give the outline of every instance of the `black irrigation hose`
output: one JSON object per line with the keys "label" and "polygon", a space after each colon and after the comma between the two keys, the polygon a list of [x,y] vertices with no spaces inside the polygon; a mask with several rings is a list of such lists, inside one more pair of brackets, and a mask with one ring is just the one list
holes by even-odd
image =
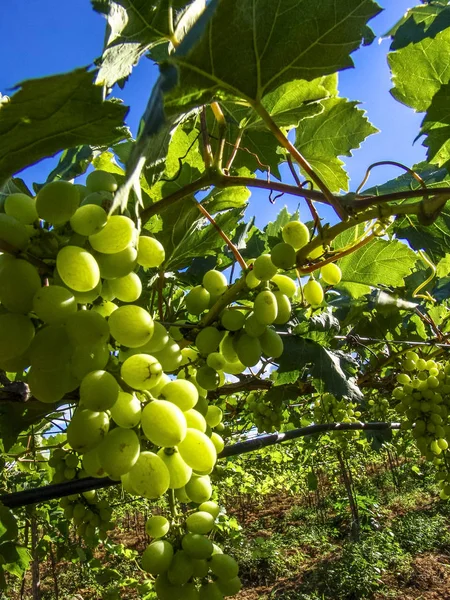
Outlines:
{"label": "black irrigation hose", "polygon": [[[228,446],[219,454],[218,458],[224,458],[254,451],[272,445],[310,435],[331,431],[363,430],[376,431],[399,429],[401,424],[384,422],[362,423],[334,423],[313,425],[288,431],[284,433],[265,434]],[[116,485],[120,482],[106,478],[97,478],[89,477],[77,480],[73,480],[0,496],[0,503],[10,508],[17,508],[88,491]]]}

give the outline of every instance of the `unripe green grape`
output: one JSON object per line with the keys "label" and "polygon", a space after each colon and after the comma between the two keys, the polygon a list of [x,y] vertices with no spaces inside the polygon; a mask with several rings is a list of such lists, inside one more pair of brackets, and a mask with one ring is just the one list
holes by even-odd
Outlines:
{"label": "unripe green grape", "polygon": [[87,192],[81,201],[80,206],[91,205],[96,205],[102,207],[108,213],[113,203],[113,195],[111,192],[105,191],[89,192],[86,187]]}
{"label": "unripe green grape", "polygon": [[189,503],[192,501],[191,500],[187,495],[185,491],[185,488],[178,488],[180,489],[175,489],[174,492],[175,497],[179,502],[184,503]]}
{"label": "unripe green grape", "polygon": [[437,440],[437,444],[442,451],[443,449],[443,451],[448,449],[448,443],[446,439],[441,438]]}
{"label": "unripe green grape", "polygon": [[140,456],[135,464],[129,472],[129,482],[134,490],[141,496],[152,499],[157,498],[166,492],[169,487],[170,481],[170,475],[166,466],[159,456],[151,452],[141,452]]}
{"label": "unripe green grape", "polygon": [[297,290],[296,282],[289,277],[285,275],[281,274],[276,274],[271,280],[278,288],[281,293],[285,294],[288,298],[292,298],[296,294]]}
{"label": "unripe green grape", "polygon": [[244,365],[238,360],[237,360],[233,362],[230,362],[227,361],[222,370],[224,374],[225,373],[233,375],[237,375],[244,372],[245,371],[247,367]]}
{"label": "unripe green grape", "polygon": [[310,234],[309,230],[305,224],[299,221],[290,221],[283,227],[282,231],[282,235],[284,242],[292,246],[296,250],[298,250],[304,246],[309,242],[310,238]]}
{"label": "unripe green grape", "polygon": [[222,311],[221,316],[221,323],[223,327],[229,331],[236,331],[240,330],[244,326],[245,318],[244,313],[238,310],[228,308]]}
{"label": "unripe green grape", "polygon": [[201,330],[197,335],[195,340],[195,344],[197,347],[199,352],[206,355],[211,353],[217,350],[224,334],[215,328],[216,327],[209,326]]}
{"label": "unripe green grape", "polygon": [[204,501],[199,507],[199,511],[204,511],[210,513],[213,517],[215,519],[217,518],[220,512],[220,508],[215,501]]}
{"label": "unripe green grape", "polygon": [[154,354],[152,352],[157,352],[163,350],[169,342],[170,338],[166,329],[160,322],[154,321],[154,329],[153,334],[151,338],[148,342],[138,349],[142,353]]}
{"label": "unripe green grape", "polygon": [[121,215],[110,216],[106,224],[99,232],[89,236],[89,242],[94,250],[106,254],[114,254],[123,251],[133,242],[136,231],[133,221],[128,217]]}
{"label": "unripe green grape", "polygon": [[56,259],[56,265],[59,275],[64,283],[70,288],[76,291],[83,292],[87,292],[95,288],[99,282],[100,278],[100,273],[98,265],[94,257],[88,251],[76,246],[65,246],[59,252]]}
{"label": "unripe green grape", "polygon": [[161,573],[156,579],[153,590],[156,594],[156,598],[159,600],[185,600],[185,594],[184,590],[185,586],[178,586],[171,584],[168,578],[167,573]]}
{"label": "unripe green grape", "polygon": [[193,348],[189,347],[186,347],[181,349],[181,353],[182,357],[181,365],[190,365],[198,360],[199,356],[199,352]]}
{"label": "unripe green grape", "polygon": [[165,536],[168,532],[170,528],[170,524],[168,520],[163,516],[158,515],[154,515],[149,518],[146,523],[145,529],[147,534],[151,537],[156,538],[160,538]]}
{"label": "unripe green grape", "polygon": [[410,383],[411,379],[406,373],[401,373],[396,376],[396,378],[398,383],[402,385],[405,385]]}
{"label": "unripe green grape", "polygon": [[208,559],[212,555],[213,549],[213,545],[211,541],[206,537],[200,534],[188,533],[182,537],[182,547],[184,551],[188,553],[192,558],[197,559]]}
{"label": "unripe green grape", "polygon": [[93,171],[89,173],[86,179],[86,187],[90,192],[107,191],[112,193],[116,191],[118,187],[117,181],[113,174],[103,170],[98,169]]}
{"label": "unripe green grape", "polygon": [[153,237],[145,236],[140,236],[138,239],[138,250],[137,261],[139,265],[145,268],[153,268],[158,267],[165,261],[165,250],[161,243]]}
{"label": "unripe green grape", "polygon": [[55,403],[62,399],[69,390],[70,373],[66,370],[57,369],[53,371],[42,371],[31,367],[28,372],[27,382],[31,393],[38,401],[45,403]]}
{"label": "unripe green grape", "polygon": [[223,595],[215,582],[209,582],[201,585],[199,592],[199,596],[200,600],[223,600]]}
{"label": "unripe green grape", "polygon": [[274,246],[271,251],[271,259],[274,265],[279,268],[286,270],[291,269],[295,265],[296,259],[296,254],[295,250],[292,245],[283,242]]}
{"label": "unripe green grape", "polygon": [[197,403],[198,399],[198,392],[195,386],[189,381],[181,379],[177,379],[169,382],[162,388],[161,393],[165,399],[176,406],[183,411],[191,410]]}
{"label": "unripe green grape", "polygon": [[271,292],[267,290],[263,290],[257,295],[254,302],[253,309],[255,317],[261,324],[269,325],[273,323],[277,317],[278,311],[278,306],[276,296]]}
{"label": "unripe green grape", "polygon": [[273,292],[277,302],[277,316],[274,322],[276,324],[284,324],[288,322],[291,317],[291,305],[289,299],[286,295],[279,291]]}
{"label": "unripe green grape", "polygon": [[64,368],[71,357],[73,351],[65,327],[58,325],[51,325],[42,328],[39,330],[31,343],[29,349],[29,353],[31,364],[35,369],[51,371]]}
{"label": "unripe green grape", "polygon": [[204,559],[192,559],[193,569],[193,577],[200,578],[206,577],[208,573],[209,569],[209,567],[208,562]]}
{"label": "unripe green grape", "polygon": [[196,429],[204,433],[205,433],[206,429],[206,421],[204,417],[197,409],[191,409],[184,412],[185,420],[186,418],[187,427],[191,428]]}
{"label": "unripe green grape", "polygon": [[132,272],[125,276],[110,280],[109,283],[112,291],[117,299],[123,302],[134,302],[141,296],[142,290],[142,284],[139,277],[136,273]]}
{"label": "unripe green grape", "polygon": [[167,574],[169,581],[174,585],[181,586],[187,583],[192,576],[193,570],[192,558],[183,550],[179,550],[175,553]]}
{"label": "unripe green grape", "polygon": [[107,224],[107,213],[103,208],[94,204],[87,204],[78,208],[70,220],[70,225],[74,232],[83,236],[89,236],[99,232]]}
{"label": "unripe green grape", "polygon": [[437,440],[433,440],[430,445],[430,449],[434,454],[438,455],[442,453],[442,449],[438,443]]}
{"label": "unripe green grape", "polygon": [[220,344],[220,351],[228,362],[232,363],[237,361],[238,357],[234,347],[234,342],[233,344],[234,337],[227,333],[222,340]]}
{"label": "unripe green grape", "polygon": [[233,596],[237,594],[241,590],[242,586],[240,578],[238,576],[227,580],[223,580],[219,578],[216,582],[218,587],[224,596]]}
{"label": "unripe green grape", "polygon": [[[152,389],[151,393],[154,398],[158,398],[161,394],[161,390],[165,387],[165,385],[171,381],[169,377],[166,373],[163,373],[157,383]],[[177,376],[180,377],[180,374]]]}
{"label": "unripe green grape", "polygon": [[70,341],[74,346],[87,345],[93,345],[99,343],[106,343],[109,339],[110,334],[108,322],[99,314],[93,311],[81,310],[69,317],[66,322],[65,325]]}
{"label": "unripe green grape", "polygon": [[106,472],[101,464],[98,452],[98,446],[83,454],[82,461],[83,468],[89,476],[97,478],[106,477]]}
{"label": "unripe green grape", "polygon": [[118,384],[113,375],[103,370],[97,370],[86,375],[81,382],[80,387],[80,401],[86,409],[97,411],[104,411],[109,409],[114,405],[118,398],[120,389]]}
{"label": "unripe green grape", "polygon": [[324,255],[325,253],[325,249],[323,246],[319,246],[310,251],[307,258],[311,260],[317,259]]}
{"label": "unripe green grape", "polygon": [[0,314],[0,360],[4,360],[13,359],[24,354],[29,347],[35,335],[35,330],[32,321],[24,315],[12,313]]}
{"label": "unripe green grape", "polygon": [[75,347],[70,362],[70,368],[73,375],[80,381],[91,371],[102,370],[106,367],[110,357],[108,345],[101,342],[93,345],[80,345]]}
{"label": "unripe green grape", "polygon": [[184,299],[187,312],[194,315],[198,315],[205,311],[208,308],[210,300],[210,294],[203,286],[199,285],[191,289],[185,297]]}
{"label": "unripe green grape", "polygon": [[138,398],[133,394],[124,392],[119,389],[117,400],[110,409],[111,417],[118,426],[125,428],[132,428],[138,425],[141,419],[141,404]]}
{"label": "unripe green grape", "polygon": [[244,328],[246,334],[252,337],[258,337],[262,335],[266,329],[266,325],[263,324],[258,321],[253,312],[247,316],[245,321]]}
{"label": "unripe green grape", "polygon": [[38,217],[35,198],[31,197],[24,193],[18,192],[19,193],[14,193],[7,196],[4,205],[5,213],[14,218],[21,223],[26,224],[32,224]]}
{"label": "unripe green grape", "polygon": [[263,254],[256,259],[253,265],[253,272],[255,277],[261,281],[267,281],[277,274],[278,268],[274,264],[271,259],[271,254]]}
{"label": "unripe green grape", "polygon": [[36,197],[36,209],[40,218],[55,225],[61,225],[67,222],[72,216],[78,208],[80,201],[79,193],[76,187],[72,184],[66,181],[59,180],[48,183],[41,188]]}
{"label": "unripe green grape", "polygon": [[402,363],[402,368],[407,371],[411,371],[415,370],[415,368],[416,362],[414,361],[409,359],[405,359]]}
{"label": "unripe green grape", "polygon": [[5,241],[13,247],[19,250],[24,250],[27,246],[30,239],[30,235],[25,225],[13,217],[4,213],[0,213],[0,240]]}
{"label": "unripe green grape", "polygon": [[342,274],[341,270],[338,265],[334,263],[330,263],[323,266],[320,270],[321,277],[324,282],[329,285],[335,285],[339,284],[342,278]]}
{"label": "unripe green grape", "polygon": [[219,386],[220,380],[219,374],[213,369],[206,365],[198,369],[196,373],[196,380],[199,385],[206,390],[215,390]]}
{"label": "unripe green grape", "polygon": [[202,284],[203,286],[211,295],[218,296],[222,295],[228,288],[228,283],[226,278],[221,271],[214,270],[208,270],[203,277]]}
{"label": "unripe green grape", "polygon": [[145,436],[155,445],[165,447],[171,447],[177,445],[185,438],[187,429],[185,418],[182,411],[174,404],[165,400],[153,400],[143,408],[141,419],[141,425]]}
{"label": "unripe green grape", "polygon": [[77,303],[72,293],[66,288],[56,285],[49,285],[38,289],[33,297],[33,310],[39,318],[46,323],[54,323],[62,319],[64,319],[77,312]]}
{"label": "unripe green grape", "polygon": [[224,440],[223,439],[218,433],[214,432],[213,431],[210,437],[210,438],[213,443],[216,450],[217,454],[221,453],[225,446]]}
{"label": "unripe green grape", "polygon": [[41,287],[41,280],[36,268],[25,260],[19,259],[8,262],[0,272],[0,301],[5,308],[11,312],[25,314],[31,311],[33,307],[33,299],[35,294]]}
{"label": "unripe green grape", "polygon": [[222,410],[218,407],[213,405],[209,405],[208,408],[207,413],[205,417],[206,423],[212,428],[217,426],[221,422],[223,418],[223,414]]}
{"label": "unripe green grape", "polygon": [[100,443],[104,438],[109,428],[109,418],[105,412],[96,412],[85,409],[78,409],[74,414],[66,430],[68,444],[76,451],[82,453],[89,451]]}
{"label": "unripe green grape", "polygon": [[246,274],[246,286],[250,289],[254,289],[260,285],[261,281],[255,275],[253,271],[253,269]]}
{"label": "unripe green grape", "polygon": [[263,334],[259,339],[261,346],[262,350],[266,356],[274,358],[278,358],[282,355],[284,348],[283,341],[281,337],[275,330],[268,327]]}
{"label": "unripe green grape", "polygon": [[169,489],[179,489],[185,486],[191,478],[192,474],[192,468],[188,466],[182,458],[178,451],[174,450],[167,453],[165,449],[161,448],[157,454],[165,464],[169,472],[170,478]]}
{"label": "unripe green grape", "polygon": [[149,390],[155,387],[158,383],[162,375],[162,367],[156,358],[150,355],[142,354],[137,354],[126,359],[122,365],[121,370],[121,376],[127,385],[138,390]]}
{"label": "unripe green grape", "polygon": [[98,455],[102,466],[110,478],[120,480],[121,475],[129,472],[138,459],[140,452],[140,442],[138,437],[132,429],[128,429],[117,427],[106,434],[102,442],[98,447]]}
{"label": "unripe green grape", "polygon": [[173,548],[171,544],[164,540],[157,540],[149,545],[144,552],[142,558],[142,568],[147,572],[156,575],[166,572],[169,568],[173,558]]}
{"label": "unripe green grape", "polygon": [[210,439],[203,433],[195,429],[187,428],[186,434],[184,438],[178,445],[178,449],[184,461],[193,469],[202,473],[211,472],[217,459],[217,454],[214,446]]}
{"label": "unripe green grape", "polygon": [[227,554],[214,554],[211,558],[209,565],[212,572],[218,577],[224,580],[232,579],[238,575],[239,569],[238,562],[237,564],[236,560]]}
{"label": "unripe green grape", "polygon": [[206,534],[213,530],[215,520],[213,516],[208,512],[198,511],[187,517],[186,522],[186,526],[188,530],[193,533],[200,534]]}
{"label": "unripe green grape", "polygon": [[111,254],[96,253],[95,258],[99,267],[101,277],[108,280],[126,276],[137,266],[137,251],[131,243],[126,248],[119,252]]}
{"label": "unripe green grape", "polygon": [[311,278],[306,284],[303,289],[304,298],[306,302],[312,306],[319,306],[323,301],[324,297],[324,293],[322,287],[319,282]]}
{"label": "unripe green grape", "polygon": [[220,371],[224,369],[226,367],[227,363],[227,362],[221,353],[217,352],[213,352],[208,355],[207,360],[207,365],[216,371]]}
{"label": "unripe green grape", "polygon": [[407,351],[405,354],[405,358],[414,362],[416,364],[419,358],[419,357],[417,353],[413,351]]}
{"label": "unripe green grape", "polygon": [[111,334],[118,343],[133,348],[137,348],[145,344],[151,339],[154,329],[153,319],[147,311],[141,307],[134,305],[127,305],[121,307],[112,313],[109,319],[109,325]]}

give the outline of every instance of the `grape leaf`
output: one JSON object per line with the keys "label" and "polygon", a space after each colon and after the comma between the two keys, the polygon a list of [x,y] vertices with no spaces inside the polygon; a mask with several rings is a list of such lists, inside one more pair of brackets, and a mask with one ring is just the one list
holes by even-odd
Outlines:
{"label": "grape leaf", "polygon": [[316,115],[303,121],[296,131],[295,146],[309,162],[314,170],[323,180],[331,191],[348,190],[349,179],[343,167],[344,163],[336,157],[341,156],[351,156],[351,150],[358,148],[364,139],[378,130],[370,124],[362,110],[356,108],[358,103],[341,98],[332,98],[322,101],[323,111]]}
{"label": "grape leaf", "polygon": [[416,216],[414,215],[400,219],[395,223],[395,230],[396,236],[400,239],[406,239],[411,247],[415,250],[425,250],[435,262],[444,257],[448,251],[450,244],[450,208],[445,207],[432,225],[428,226],[421,225],[418,221]]}
{"label": "grape leaf", "polygon": [[415,44],[411,44],[388,55],[388,59],[392,73],[394,87],[391,91],[392,95],[400,102],[420,112],[425,112],[430,105],[433,97],[442,85],[448,83],[450,79],[450,62],[448,58],[450,51],[450,27],[438,34],[433,38],[427,38]]}
{"label": "grape leaf", "polygon": [[179,86],[167,97],[166,106],[172,108],[182,105],[205,103],[219,91],[258,102],[267,94],[287,82],[301,79],[310,80],[354,66],[350,54],[357,49],[368,32],[366,22],[380,12],[379,6],[372,0],[323,0],[313,3],[308,0],[212,0],[205,12],[208,19],[205,30],[193,46],[191,37],[197,36],[196,27],[192,28],[175,53],[168,58],[171,63],[177,65],[179,72]]}
{"label": "grape leaf", "polygon": [[[411,168],[422,178],[428,189],[432,189],[438,187],[450,187],[450,175],[446,169],[437,167],[424,162],[421,162]],[[404,173],[398,177],[391,180],[381,185],[367,189],[363,193],[369,195],[380,195],[410,190],[418,189],[422,186],[413,176],[408,173]],[[418,196],[418,200],[423,196]]]}
{"label": "grape leaf", "polygon": [[386,35],[394,36],[391,46],[391,50],[397,50],[406,46],[411,43],[416,43],[428,37],[434,37],[436,34],[450,26],[450,9],[445,0],[441,2],[438,0],[426,5],[422,5],[411,8],[407,12],[397,24]]}
{"label": "grape leaf", "polygon": [[439,262],[436,266],[437,269],[436,274],[439,279],[446,277],[450,274],[450,254],[445,254],[445,255]]}
{"label": "grape leaf", "polygon": [[422,123],[421,133],[427,136],[423,143],[424,146],[428,147],[427,157],[430,162],[441,166],[445,166],[448,170],[450,166],[450,114],[448,109],[450,98],[450,82],[442,86],[435,94],[429,107],[425,118]]}
{"label": "grape leaf", "polygon": [[78,69],[69,73],[25,81],[19,84],[19,89],[3,107],[0,113],[0,134],[2,141],[0,152],[0,184],[13,174],[45,157],[53,155],[60,150],[86,144],[107,146],[128,137],[128,133],[122,123],[129,109],[115,101],[104,101],[102,88],[93,84],[95,74],[84,69]]}
{"label": "grape leaf", "polygon": [[208,212],[212,214],[232,208],[245,208],[252,192],[247,188],[242,186],[237,186],[232,188],[214,188],[206,198],[202,202]]}

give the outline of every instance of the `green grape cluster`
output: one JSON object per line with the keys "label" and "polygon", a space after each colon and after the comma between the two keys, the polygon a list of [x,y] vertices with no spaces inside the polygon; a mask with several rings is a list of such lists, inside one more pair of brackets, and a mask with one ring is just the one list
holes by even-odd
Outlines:
{"label": "green grape cluster", "polygon": [[213,533],[216,521],[220,511],[219,505],[212,501],[204,501],[196,510],[189,512],[183,523],[170,523],[164,516],[156,515],[149,518],[146,524],[146,531],[153,540],[147,547],[142,556],[142,569],[155,577],[154,590],[159,600],[220,600],[226,597],[235,595],[242,588],[238,574],[239,568],[234,558],[224,553],[218,545],[212,542],[209,536]]}
{"label": "green grape cluster", "polygon": [[96,539],[105,540],[107,537],[107,532],[114,528],[114,524],[111,520],[112,515],[112,511],[106,499],[99,499],[98,495],[96,491],[88,491],[78,495],[72,495],[61,498],[59,504],[63,510],[66,518],[72,521],[78,535],[85,540],[88,545],[95,545]]}
{"label": "green grape cluster", "polygon": [[449,451],[450,435],[450,363],[446,361],[438,361],[421,357],[415,351],[407,351],[396,378],[399,385],[392,391],[392,396],[397,402],[396,409],[402,419],[402,429],[411,429],[417,446],[423,456],[437,466],[436,476],[440,487],[440,495],[442,499],[450,499],[450,471],[448,467],[450,455]]}
{"label": "green grape cluster", "polygon": [[80,476],[81,470],[79,467],[79,456],[75,453],[61,448],[57,448],[53,452],[48,461],[48,465],[54,469],[53,476],[51,482],[55,484],[72,480]]}
{"label": "green grape cluster", "polygon": [[[333,395],[329,393],[324,393],[315,400],[313,410],[314,418],[317,423],[337,422],[348,423],[354,423],[358,422],[361,415],[357,403],[351,402],[344,398],[339,400]],[[338,442],[341,447],[347,447],[350,438],[356,438],[360,437],[361,431],[347,431],[345,432],[330,432],[329,435]]]}
{"label": "green grape cluster", "polygon": [[273,401],[267,401],[267,394],[263,392],[264,393],[250,393],[247,397],[246,401],[248,409],[252,414],[252,420],[260,433],[269,433],[280,430],[283,420],[283,412],[285,408],[285,403],[280,399]]}

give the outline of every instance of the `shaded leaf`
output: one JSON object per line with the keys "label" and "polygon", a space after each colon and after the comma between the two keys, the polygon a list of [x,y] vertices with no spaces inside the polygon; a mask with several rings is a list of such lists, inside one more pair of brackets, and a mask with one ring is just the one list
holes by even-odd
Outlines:
{"label": "shaded leaf", "polygon": [[404,16],[386,35],[394,36],[391,46],[391,50],[397,50],[406,46],[411,43],[416,43],[428,37],[435,37],[437,33],[450,26],[450,9],[445,0],[435,0],[427,4],[419,5],[408,10]]}
{"label": "shaded leaf", "polygon": [[25,81],[19,85],[20,89],[11,97],[11,101],[4,106],[0,112],[0,134],[2,141],[0,152],[0,182],[4,181],[11,175],[30,165],[63,149],[89,144],[101,146],[107,146],[127,137],[127,131],[123,126],[123,121],[129,109],[116,102],[103,100],[102,88],[93,84],[94,73],[82,69],[78,69],[69,73]]}
{"label": "shaded leaf", "polygon": [[448,170],[450,166],[450,112],[449,108],[450,104],[450,82],[440,88],[435,94],[429,107],[425,118],[422,123],[421,134],[427,135],[422,144],[428,148],[427,157],[430,162],[441,166],[445,166]]}

